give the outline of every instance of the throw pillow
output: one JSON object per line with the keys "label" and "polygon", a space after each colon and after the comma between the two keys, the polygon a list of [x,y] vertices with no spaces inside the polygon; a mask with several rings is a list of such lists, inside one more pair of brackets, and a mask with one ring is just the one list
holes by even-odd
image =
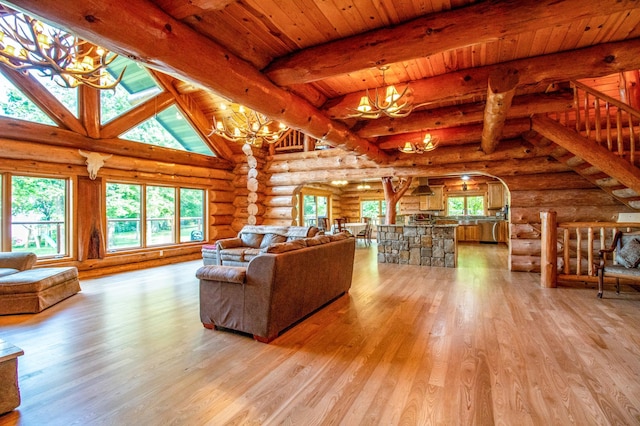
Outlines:
{"label": "throw pillow", "polygon": [[260,245],[261,249],[269,246],[269,245],[278,243],[285,242],[287,238],[285,236],[271,233],[267,233],[269,234],[265,234]]}
{"label": "throw pillow", "polygon": [[632,239],[623,246],[617,254],[616,258],[620,264],[628,268],[633,268],[637,267],[640,262],[640,242],[636,239]]}

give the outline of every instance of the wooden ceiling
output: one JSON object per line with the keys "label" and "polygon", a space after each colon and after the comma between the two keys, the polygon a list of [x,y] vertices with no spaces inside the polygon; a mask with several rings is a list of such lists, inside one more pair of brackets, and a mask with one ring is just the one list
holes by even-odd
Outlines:
{"label": "wooden ceiling", "polygon": [[[474,144],[480,147],[489,77],[515,73],[519,79],[501,138],[513,138],[530,128],[528,117],[533,113],[568,109],[572,104],[571,94],[566,92],[569,80],[600,77],[640,68],[640,0],[516,0],[494,1],[451,0],[333,0],[313,1],[287,0],[85,0],[81,2],[50,0],[19,0],[7,2],[31,14],[42,17],[85,38],[183,80],[174,83],[178,91],[192,100],[207,118],[215,113],[221,98],[239,103],[339,148],[356,151],[382,164],[403,155],[396,148],[408,140],[419,140],[426,131],[436,135],[442,145]],[[365,120],[348,117],[365,91],[382,85],[379,66],[387,65],[386,84],[409,84],[415,104],[422,105],[405,118]]]}

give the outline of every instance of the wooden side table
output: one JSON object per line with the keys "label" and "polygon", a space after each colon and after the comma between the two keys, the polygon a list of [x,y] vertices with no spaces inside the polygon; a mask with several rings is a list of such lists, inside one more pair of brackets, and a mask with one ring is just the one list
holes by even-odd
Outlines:
{"label": "wooden side table", "polygon": [[0,414],[12,411],[20,405],[20,396],[18,383],[17,364],[17,357],[24,354],[23,350],[1,339],[0,340]]}

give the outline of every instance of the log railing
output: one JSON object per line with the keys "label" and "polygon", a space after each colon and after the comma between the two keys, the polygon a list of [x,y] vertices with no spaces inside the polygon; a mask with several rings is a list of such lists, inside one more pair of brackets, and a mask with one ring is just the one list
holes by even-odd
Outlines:
{"label": "log railing", "polygon": [[279,141],[272,145],[274,153],[281,152],[304,151],[304,133],[290,129]]}
{"label": "log railing", "polygon": [[577,132],[592,140],[635,165],[639,162],[637,142],[640,136],[639,132],[640,124],[640,112],[626,104],[597,91],[579,82],[572,82],[574,93],[574,109],[568,110],[563,113],[549,114],[550,117],[569,127],[575,126]]}
{"label": "log railing", "polygon": [[640,223],[604,222],[567,222],[557,223],[555,212],[541,212],[542,227],[541,268],[541,286],[546,287],[556,287],[558,281],[570,281],[597,282],[596,269],[599,262],[599,250],[609,247],[612,243],[615,233],[619,230],[627,232],[640,230]]}

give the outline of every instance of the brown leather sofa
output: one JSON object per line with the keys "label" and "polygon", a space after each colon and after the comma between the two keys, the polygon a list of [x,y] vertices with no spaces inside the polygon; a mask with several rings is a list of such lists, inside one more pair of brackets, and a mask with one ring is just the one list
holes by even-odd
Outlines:
{"label": "brown leather sofa", "polygon": [[0,315],[30,313],[37,313],[75,294],[81,290],[78,278],[78,272],[76,267],[53,267],[33,268],[38,257],[33,253],[25,252],[0,252]]}
{"label": "brown leather sofa", "polygon": [[[303,238],[315,236],[318,232],[318,228],[311,226],[280,226],[258,225],[245,225],[235,238],[220,239],[216,243],[216,260],[218,265],[238,266],[246,266],[252,258],[258,255],[267,247],[272,244],[290,241]],[[207,261],[204,251],[203,256]]]}
{"label": "brown leather sofa", "polygon": [[200,316],[205,328],[225,328],[251,334],[259,341],[268,342],[277,337],[280,332],[348,291],[351,287],[356,239],[345,234],[330,235],[323,235],[286,242],[272,244],[249,261],[246,267],[239,266],[210,265],[201,267],[196,274],[200,281]]}

